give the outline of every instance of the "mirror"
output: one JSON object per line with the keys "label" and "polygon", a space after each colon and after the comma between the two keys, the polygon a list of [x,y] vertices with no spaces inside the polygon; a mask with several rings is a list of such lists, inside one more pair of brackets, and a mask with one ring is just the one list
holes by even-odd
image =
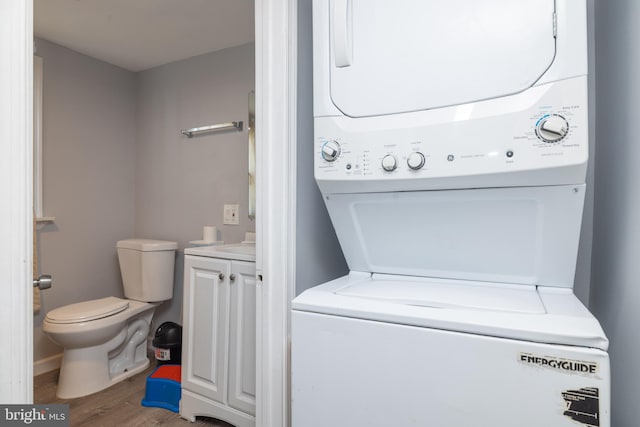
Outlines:
{"label": "mirror", "polygon": [[248,117],[248,137],[249,143],[248,158],[249,194],[248,213],[249,219],[254,220],[256,212],[256,157],[255,134],[255,91],[250,91],[248,98],[248,108],[249,112]]}

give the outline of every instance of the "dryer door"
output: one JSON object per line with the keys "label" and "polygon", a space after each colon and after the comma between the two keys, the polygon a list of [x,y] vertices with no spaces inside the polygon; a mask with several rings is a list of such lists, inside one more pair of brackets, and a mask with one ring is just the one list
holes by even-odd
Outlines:
{"label": "dryer door", "polygon": [[330,20],[331,78],[331,96],[335,105],[347,116],[358,117],[391,114],[422,110],[467,103],[517,93],[535,84],[553,62],[556,50],[554,31],[554,0],[393,0],[331,0],[329,7]]}

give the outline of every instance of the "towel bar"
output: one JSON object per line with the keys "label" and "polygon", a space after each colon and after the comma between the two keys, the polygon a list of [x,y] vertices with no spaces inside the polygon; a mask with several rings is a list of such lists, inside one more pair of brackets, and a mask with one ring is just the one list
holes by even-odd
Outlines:
{"label": "towel bar", "polygon": [[235,129],[241,132],[243,128],[243,124],[242,120],[237,122],[232,122],[214,125],[200,127],[190,128],[192,129],[181,130],[181,134],[182,134],[190,138],[196,135],[209,132],[221,131],[226,130]]}

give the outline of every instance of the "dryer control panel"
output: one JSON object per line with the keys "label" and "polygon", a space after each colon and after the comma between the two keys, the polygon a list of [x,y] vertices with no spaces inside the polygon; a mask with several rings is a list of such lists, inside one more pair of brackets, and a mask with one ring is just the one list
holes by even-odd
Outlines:
{"label": "dryer control panel", "polygon": [[[410,189],[431,188],[430,183],[460,181],[460,187],[487,186],[549,185],[580,183],[584,182],[588,150],[588,138],[586,89],[586,76],[532,88],[512,96],[442,109],[371,118],[321,117],[315,119],[315,176],[323,189],[323,182],[343,182],[334,188],[333,192],[351,192],[349,183],[380,183],[380,189],[366,187],[365,191],[395,191],[383,182],[396,181],[407,182]],[[443,184],[443,188],[449,188],[450,184]],[[486,182],[482,177],[491,176]]]}

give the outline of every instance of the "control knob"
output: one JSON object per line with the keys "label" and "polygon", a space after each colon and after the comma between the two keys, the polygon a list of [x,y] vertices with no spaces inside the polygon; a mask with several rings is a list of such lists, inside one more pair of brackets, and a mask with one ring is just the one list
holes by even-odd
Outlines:
{"label": "control knob", "polygon": [[321,154],[324,160],[328,162],[332,162],[336,160],[339,156],[341,152],[340,144],[337,141],[331,140],[324,143],[321,150]]}
{"label": "control knob", "polygon": [[563,139],[567,134],[569,130],[569,125],[566,119],[559,115],[551,115],[544,118],[539,122],[537,129],[537,134],[539,138],[548,143],[554,143]]}
{"label": "control knob", "polygon": [[413,152],[408,156],[407,160],[407,164],[410,169],[414,170],[418,170],[422,168],[425,164],[425,156],[420,152]]}
{"label": "control knob", "polygon": [[382,162],[382,167],[385,171],[389,172],[394,171],[397,167],[397,161],[396,157],[390,154],[388,154],[383,157]]}

